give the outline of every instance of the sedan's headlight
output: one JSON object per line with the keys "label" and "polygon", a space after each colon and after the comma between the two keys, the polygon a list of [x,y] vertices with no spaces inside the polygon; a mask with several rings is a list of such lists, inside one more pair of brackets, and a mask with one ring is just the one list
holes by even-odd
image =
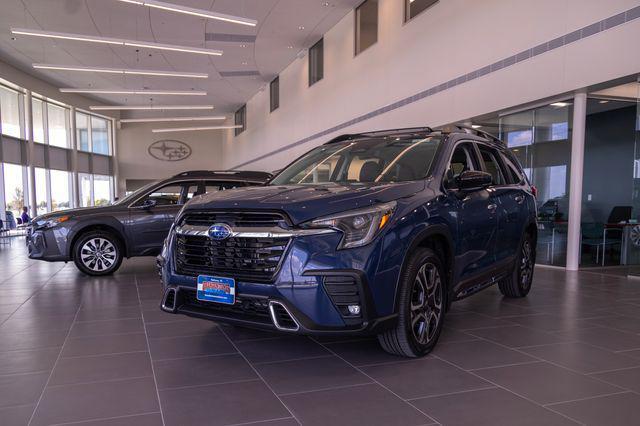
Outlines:
{"label": "sedan's headlight", "polygon": [[46,229],[54,227],[60,224],[69,220],[72,217],[68,215],[62,215],[64,216],[59,216],[35,221],[35,229]]}
{"label": "sedan's headlight", "polygon": [[333,228],[343,232],[344,236],[339,247],[340,248],[349,248],[360,247],[370,243],[389,221],[396,207],[396,202],[390,202],[373,206],[366,208],[353,210],[325,217],[319,218],[305,224],[305,227],[316,228]]}

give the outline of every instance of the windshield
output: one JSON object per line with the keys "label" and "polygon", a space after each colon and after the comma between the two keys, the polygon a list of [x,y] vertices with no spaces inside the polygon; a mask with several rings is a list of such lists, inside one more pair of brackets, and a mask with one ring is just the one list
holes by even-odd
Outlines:
{"label": "windshield", "polygon": [[382,137],[366,138],[333,143],[321,146],[311,151],[286,168],[268,184],[272,185],[292,185],[296,184],[355,183],[400,182],[421,179],[427,176],[431,164],[441,140],[439,136],[422,138],[408,137],[399,138],[393,137]]}
{"label": "windshield", "polygon": [[133,201],[142,194],[155,185],[160,181],[155,181],[145,185],[139,189],[127,195],[123,198],[118,200],[113,203],[115,205],[122,205],[127,204]]}

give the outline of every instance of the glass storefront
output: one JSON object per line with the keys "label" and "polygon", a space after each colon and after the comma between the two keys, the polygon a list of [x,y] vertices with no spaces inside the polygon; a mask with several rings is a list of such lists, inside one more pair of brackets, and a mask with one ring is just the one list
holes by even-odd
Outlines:
{"label": "glass storefront", "polygon": [[15,218],[19,217],[22,213],[22,209],[25,205],[25,194],[23,182],[23,166],[6,163],[3,165],[4,173],[5,204],[7,210],[12,212]]}
{"label": "glass storefront", "polygon": [[52,211],[68,209],[71,208],[72,203],[71,198],[71,173],[65,171],[55,170],[50,170],[50,176],[52,192],[51,201],[52,207]]}
{"label": "glass storefront", "polygon": [[47,183],[46,170],[42,168],[35,168],[35,180],[36,202],[37,215],[43,214],[50,210],[48,208],[47,195]]}

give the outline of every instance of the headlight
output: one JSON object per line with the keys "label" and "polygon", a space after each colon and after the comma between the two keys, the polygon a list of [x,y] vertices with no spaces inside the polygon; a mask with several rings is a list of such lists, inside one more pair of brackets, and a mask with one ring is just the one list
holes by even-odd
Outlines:
{"label": "headlight", "polygon": [[51,218],[35,221],[35,229],[46,229],[54,227],[60,224],[69,220],[72,217],[68,215],[62,215],[64,216],[59,216]]}
{"label": "headlight", "polygon": [[342,231],[344,236],[340,244],[339,248],[350,248],[363,246],[371,242],[375,237],[385,226],[388,222],[396,207],[396,202],[390,202],[361,209],[354,210],[316,219],[304,225],[307,227],[316,228],[333,228]]}

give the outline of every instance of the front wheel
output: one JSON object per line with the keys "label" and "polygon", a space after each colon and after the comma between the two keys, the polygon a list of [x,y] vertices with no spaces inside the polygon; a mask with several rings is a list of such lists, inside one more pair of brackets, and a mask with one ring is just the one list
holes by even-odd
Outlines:
{"label": "front wheel", "polygon": [[432,250],[425,248],[418,248],[411,257],[401,277],[400,284],[398,323],[395,328],[378,335],[379,342],[383,349],[391,354],[409,357],[420,357],[430,352],[436,344],[443,326],[446,302],[443,264],[438,255]]}
{"label": "front wheel", "polygon": [[532,283],[535,260],[535,244],[533,239],[530,234],[525,234],[520,246],[511,274],[506,277],[499,282],[499,288],[501,292],[505,297],[514,298],[521,298],[526,296],[530,291]]}
{"label": "front wheel", "polygon": [[99,276],[111,274],[119,268],[123,258],[119,240],[110,233],[99,231],[90,231],[79,238],[74,247],[74,263],[79,270],[88,275],[95,276]]}

